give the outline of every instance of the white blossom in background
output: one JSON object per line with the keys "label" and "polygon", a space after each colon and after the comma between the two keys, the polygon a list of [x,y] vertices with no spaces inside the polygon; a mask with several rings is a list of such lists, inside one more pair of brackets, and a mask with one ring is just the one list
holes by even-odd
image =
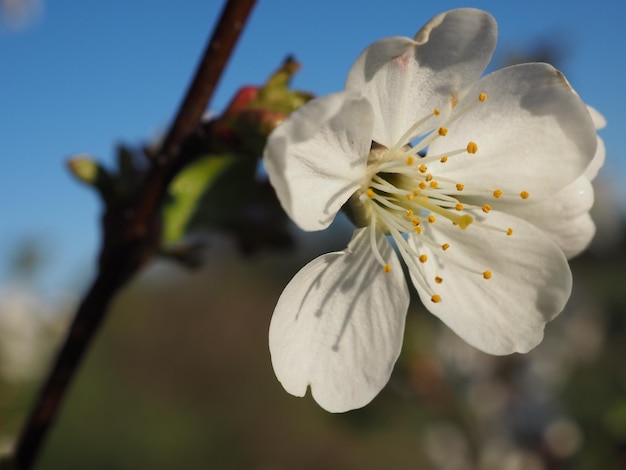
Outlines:
{"label": "white blossom in background", "polygon": [[0,291],[0,381],[13,382],[22,382],[37,379],[41,368],[51,351],[52,346],[57,342],[67,319],[57,311],[58,305],[54,308],[44,303],[32,290],[16,285],[4,285]]}
{"label": "white blossom in background", "polygon": [[43,8],[43,4],[41,0],[0,0],[0,26],[4,26],[13,31],[23,30],[37,22],[41,16]]}
{"label": "white blossom in background", "polygon": [[527,64],[509,67],[481,77],[496,47],[496,22],[486,11],[460,8],[434,17],[413,38],[393,37],[374,42],[358,58],[349,73],[344,91],[311,101],[294,112],[269,138],[263,161],[283,208],[300,228],[311,231],[328,227],[342,207],[348,207],[357,228],[346,250],[318,257],[298,272],[282,293],[272,317],[269,335],[272,363],[277,377],[289,393],[302,397],[309,386],[316,401],[329,412],[341,412],[367,405],[387,383],[401,349],[409,292],[400,260],[406,264],[411,282],[428,309],[471,345],[494,355],[528,351],[542,341],[544,326],[562,310],[569,297],[572,283],[567,258],[585,249],[595,231],[588,213],[593,201],[591,164],[599,142],[590,112],[560,72],[546,64]]}

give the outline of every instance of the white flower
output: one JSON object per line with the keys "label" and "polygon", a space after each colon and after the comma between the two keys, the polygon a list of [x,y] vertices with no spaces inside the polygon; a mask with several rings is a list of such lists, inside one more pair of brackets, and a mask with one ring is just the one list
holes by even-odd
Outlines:
{"label": "white flower", "polygon": [[571,276],[566,256],[580,252],[595,231],[587,214],[594,197],[586,171],[597,149],[597,136],[589,111],[559,71],[544,63],[508,67],[480,78],[496,46],[496,23],[488,13],[473,9],[458,9],[434,17],[412,38],[394,37],[375,42],[361,54],[349,72],[345,91],[315,100],[296,110],[269,138],[264,157],[269,177],[286,212],[304,230],[324,230],[347,202],[357,228],[346,250],[321,256],[304,267],[285,288],[273,314],[269,335],[272,363],[278,379],[289,393],[303,397],[309,385],[314,399],[329,412],[340,412],[364,406],[386,385],[401,349],[409,293],[400,262],[388,238],[392,239],[409,272],[412,283],[427,308],[470,344],[493,355],[528,351],[542,341],[544,325],[562,310],[571,292]]}

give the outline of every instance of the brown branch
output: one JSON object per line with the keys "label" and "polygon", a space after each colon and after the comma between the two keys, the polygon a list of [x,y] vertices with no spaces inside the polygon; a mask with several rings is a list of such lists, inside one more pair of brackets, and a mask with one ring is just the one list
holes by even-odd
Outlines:
{"label": "brown branch", "polygon": [[185,162],[184,143],[199,126],[202,115],[208,104],[254,4],[256,0],[229,0],[226,4],[183,102],[159,151],[154,158],[143,185],[134,198],[107,205],[103,219],[104,240],[100,255],[98,275],[79,307],[67,337],[59,352],[51,372],[40,393],[17,443],[12,463],[14,469],[25,470],[32,468],[48,432],[56,417],[69,386],[87,350],[107,313],[109,305],[117,292],[159,248],[160,230],[160,209],[169,184]]}

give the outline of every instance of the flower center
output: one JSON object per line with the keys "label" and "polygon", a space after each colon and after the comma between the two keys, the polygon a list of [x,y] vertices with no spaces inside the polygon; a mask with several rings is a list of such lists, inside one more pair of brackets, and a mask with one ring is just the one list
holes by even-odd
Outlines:
{"label": "flower center", "polygon": [[[497,200],[503,196],[503,190],[496,188],[476,188],[463,182],[446,179],[444,174],[436,175],[428,167],[434,162],[444,164],[450,159],[463,155],[471,157],[478,153],[479,147],[476,142],[470,140],[464,148],[452,149],[444,154],[422,156],[423,151],[437,139],[445,138],[449,128],[441,126],[432,131],[432,118],[441,114],[437,108],[432,114],[417,121],[407,130],[395,145],[389,148],[373,143],[368,159],[366,183],[350,200],[353,209],[363,226],[369,226],[372,252],[385,271],[390,272],[390,266],[378,250],[376,240],[379,236],[390,235],[414,277],[431,295],[431,300],[436,303],[441,301],[441,297],[430,290],[419,265],[428,262],[428,255],[418,253],[414,246],[425,245],[445,253],[450,247],[449,243],[438,244],[427,234],[426,227],[436,229],[437,224],[452,223],[462,231],[475,222],[510,236],[514,233],[512,228],[500,228],[488,226],[484,219],[493,207],[485,201],[485,197]],[[488,95],[481,93],[476,101],[459,112],[453,114],[443,125],[449,125],[475,106],[486,101]],[[412,147],[407,143],[423,128],[430,132]],[[486,280],[491,279],[493,273],[489,270],[476,271]],[[420,242],[412,245],[407,241],[409,234]],[[522,191],[519,196],[525,200],[529,197],[528,191]],[[436,284],[441,284],[444,280],[439,275],[434,279]],[[446,166],[438,164],[439,172]],[[476,200],[484,201],[477,205]]]}

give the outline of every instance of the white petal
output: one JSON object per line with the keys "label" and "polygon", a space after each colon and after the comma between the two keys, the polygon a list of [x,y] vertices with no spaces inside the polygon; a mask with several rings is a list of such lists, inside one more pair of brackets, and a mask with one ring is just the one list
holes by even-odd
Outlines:
{"label": "white petal", "polygon": [[264,154],[264,162],[271,182],[285,211],[303,230],[321,230],[330,224],[341,207],[363,182],[370,148],[373,117],[371,106],[366,99],[354,92],[342,92],[311,101],[293,112],[287,120],[276,128],[269,137]]}
{"label": "white petal", "polygon": [[599,170],[603,167],[605,161],[606,155],[606,150],[604,142],[599,136],[597,139],[597,145],[596,152],[592,161],[588,167],[585,172],[585,177],[592,181],[595,179],[598,174]]}
{"label": "white petal", "polygon": [[[424,305],[468,343],[485,352],[497,355],[529,351],[542,340],[544,325],[563,309],[571,293],[571,274],[566,259],[557,245],[531,224],[512,216],[493,211],[488,214],[485,223],[505,230],[511,226],[513,234],[509,236],[476,221],[464,231],[439,218],[432,226],[425,227],[438,244],[449,243],[450,247],[446,250],[421,246],[414,239],[410,240],[419,253],[428,254],[428,261],[422,264],[423,280],[413,280]],[[440,303],[433,303],[430,298],[434,293],[441,297]],[[484,271],[491,271],[491,279],[483,278]],[[435,281],[436,276],[444,280],[440,284]]]}
{"label": "white petal", "polygon": [[[433,172],[464,184],[502,190],[507,195],[517,196],[523,189],[539,199],[555,193],[581,176],[590,163],[596,151],[597,139],[593,123],[585,105],[571,88],[560,72],[546,64],[524,64],[503,69],[486,76],[476,84],[458,106],[460,111],[471,102],[476,102],[474,108],[449,125],[447,136],[438,139],[430,146],[429,154],[439,154],[465,148],[470,140],[478,145],[478,153],[456,155],[444,164],[437,162],[428,168]],[[476,103],[480,92],[487,92],[487,102]]]}
{"label": "white petal", "polygon": [[391,267],[391,272],[385,273],[372,254],[369,243],[368,229],[356,230],[348,249],[342,252],[326,254],[312,261],[297,273],[281,295],[271,321],[269,339],[272,362],[277,377],[287,391],[295,396],[304,396],[308,385],[318,404],[330,412],[342,412],[362,407],[371,401],[387,383],[401,349],[406,314],[409,301],[409,295],[401,265],[388,241],[382,236],[378,241],[380,251]]}
{"label": "white petal", "polygon": [[491,58],[496,43],[497,27],[494,18],[487,13],[476,9],[457,9],[439,15],[430,20],[416,35],[414,40],[404,37],[387,38],[376,42],[363,51],[349,72],[345,88],[363,91],[372,104],[376,118],[373,140],[388,147],[393,146],[415,121],[432,113],[435,107],[443,108],[465,88],[480,77]]}
{"label": "white petal", "polygon": [[[582,176],[552,197],[530,204],[521,203],[504,205],[502,209],[528,221],[546,233],[563,251],[568,259],[577,255],[588,246],[595,233],[595,226],[589,214],[594,200],[594,193],[593,188],[586,176]],[[500,209],[499,205],[493,207]]]}
{"label": "white petal", "polygon": [[604,116],[592,106],[587,105],[587,108],[591,116],[593,122],[596,129],[597,130],[603,129],[606,125],[606,120]]}

